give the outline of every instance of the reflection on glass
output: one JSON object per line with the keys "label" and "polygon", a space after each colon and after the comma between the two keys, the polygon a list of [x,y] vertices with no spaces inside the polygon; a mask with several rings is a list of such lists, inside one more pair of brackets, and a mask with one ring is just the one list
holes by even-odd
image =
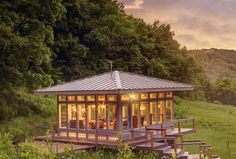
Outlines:
{"label": "reflection on glass", "polygon": [[96,129],[96,111],[95,104],[91,104],[87,105],[87,110],[88,124],[88,129]]}
{"label": "reflection on glass", "polygon": [[150,93],[150,99],[156,99],[157,98],[157,94],[155,93]]}
{"label": "reflection on glass", "polygon": [[130,99],[130,95],[128,94],[124,94],[126,95],[121,95],[121,100],[124,101],[128,101]]}
{"label": "reflection on glass", "polygon": [[58,96],[58,100],[61,101],[66,101],[66,96]]}
{"label": "reflection on glass", "polygon": [[171,101],[166,101],[166,119],[167,121],[171,121],[172,119],[172,101],[170,100]]}
{"label": "reflection on glass", "polygon": [[158,98],[165,98],[165,93],[163,92],[159,93],[158,94]]}
{"label": "reflection on glass", "polygon": [[157,107],[157,102],[150,102],[150,125],[158,123],[156,121],[157,109],[156,111]]}
{"label": "reflection on glass", "polygon": [[66,108],[66,104],[59,104],[59,127],[62,128],[66,128],[67,124],[66,125],[67,121],[67,115],[66,110],[67,112]]}
{"label": "reflection on glass", "polygon": [[117,123],[118,125],[117,120],[117,105],[115,104],[109,104],[108,103],[107,108],[109,119],[108,129],[117,129]]}
{"label": "reflection on glass", "polygon": [[166,92],[166,96],[167,98],[171,98],[173,96],[172,92]]}
{"label": "reflection on glass", "polygon": [[98,104],[98,123],[99,129],[106,129],[106,105],[103,104],[103,103],[99,103],[101,104]]}
{"label": "reflection on glass", "polygon": [[76,114],[77,116],[76,111],[76,105],[74,104],[68,104],[68,122],[69,128],[76,128]]}
{"label": "reflection on glass", "polygon": [[75,101],[75,96],[67,96],[67,100],[70,101]]}
{"label": "reflection on glass", "polygon": [[159,115],[158,113],[159,121],[159,123],[163,123],[164,121],[164,105],[165,105],[164,101],[158,101],[158,111]]}
{"label": "reflection on glass", "polygon": [[140,106],[140,110],[141,122],[141,127],[146,126],[147,126],[148,122],[147,124],[147,115],[148,117],[147,110],[148,104],[146,102],[142,102]]}
{"label": "reflection on glass", "polygon": [[129,127],[128,113],[128,106],[127,105],[123,105],[122,108],[122,118],[123,128],[125,129]]}
{"label": "reflection on glass", "polygon": [[98,95],[97,98],[98,101],[105,101],[105,95]]}
{"label": "reflection on glass", "polygon": [[96,101],[95,100],[95,96],[93,95],[89,95],[86,97],[88,102]]}
{"label": "reflection on glass", "polygon": [[137,103],[133,103],[135,104],[132,104],[132,118],[133,128],[138,128],[138,117],[139,117],[138,113],[139,109],[139,105]]}
{"label": "reflection on glass", "polygon": [[81,95],[78,95],[77,97],[77,101],[81,102],[85,101],[85,96]]}
{"label": "reflection on glass", "polygon": [[86,121],[86,116],[87,112],[86,114],[85,104],[78,104],[78,128],[81,129],[85,129]]}
{"label": "reflection on glass", "polygon": [[108,101],[113,102],[117,101],[117,96],[115,95],[107,95],[107,99]]}
{"label": "reflection on glass", "polygon": [[148,99],[148,93],[142,93],[141,95],[141,99],[144,100]]}

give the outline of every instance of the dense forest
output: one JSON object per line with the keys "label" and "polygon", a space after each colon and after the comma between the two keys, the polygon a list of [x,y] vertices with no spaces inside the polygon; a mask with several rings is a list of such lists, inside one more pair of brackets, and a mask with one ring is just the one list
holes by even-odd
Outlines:
{"label": "dense forest", "polygon": [[174,33],[171,29],[170,25],[162,24],[158,21],[151,24],[147,24],[141,19],[137,19],[124,13],[123,5],[111,0],[18,0],[1,0],[0,5],[0,88],[0,114],[5,114],[0,116],[0,120],[9,119],[15,116],[27,116],[33,113],[44,116],[49,116],[54,112],[47,107],[52,104],[51,98],[44,98],[32,95],[32,90],[75,79],[108,71],[109,69],[109,60],[113,61],[114,69],[138,73],[166,79],[190,83],[195,85],[195,91],[188,97],[194,99],[210,99],[211,91],[212,88],[201,66],[196,63],[185,48],[181,48],[177,41],[173,39]]}

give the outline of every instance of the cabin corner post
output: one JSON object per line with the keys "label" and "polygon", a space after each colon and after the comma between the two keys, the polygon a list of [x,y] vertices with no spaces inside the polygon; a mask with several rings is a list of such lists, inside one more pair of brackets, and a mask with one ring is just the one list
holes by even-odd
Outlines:
{"label": "cabin corner post", "polygon": [[175,112],[174,114],[175,107],[174,100],[173,91],[172,93],[172,106],[171,115],[172,115],[171,119],[174,120],[175,120]]}
{"label": "cabin corner post", "polygon": [[60,110],[59,106],[60,108],[59,103],[59,95],[57,95],[57,128],[58,136],[60,136],[60,122],[61,124],[60,117]]}

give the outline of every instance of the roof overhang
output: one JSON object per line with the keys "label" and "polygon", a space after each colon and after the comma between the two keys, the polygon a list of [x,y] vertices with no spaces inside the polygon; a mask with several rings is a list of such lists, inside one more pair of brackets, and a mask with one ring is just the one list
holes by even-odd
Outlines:
{"label": "roof overhang", "polygon": [[32,92],[36,95],[47,95],[51,94],[58,95],[69,95],[74,94],[72,95],[83,94],[122,94],[134,92],[140,93],[151,92],[157,92],[174,91],[187,91],[194,90],[194,87],[192,86],[188,87],[184,87],[172,88],[162,88],[154,89],[156,88],[148,89],[132,89],[114,90],[91,90],[77,91],[71,90],[73,91],[67,90],[69,91],[50,91],[36,90]]}

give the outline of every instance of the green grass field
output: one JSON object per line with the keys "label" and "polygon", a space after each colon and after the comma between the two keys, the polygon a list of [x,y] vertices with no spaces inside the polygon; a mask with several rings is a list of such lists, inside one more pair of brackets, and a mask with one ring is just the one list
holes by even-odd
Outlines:
{"label": "green grass field", "polygon": [[[193,134],[187,135],[183,139],[199,139],[210,144],[213,148],[213,153],[219,155],[223,159],[236,159],[236,107],[230,106],[220,105],[203,102],[197,101],[191,101],[179,99],[177,97],[176,102],[175,110],[176,118],[195,117],[197,132]],[[192,152],[198,152],[198,147],[186,147],[186,149]]]}

